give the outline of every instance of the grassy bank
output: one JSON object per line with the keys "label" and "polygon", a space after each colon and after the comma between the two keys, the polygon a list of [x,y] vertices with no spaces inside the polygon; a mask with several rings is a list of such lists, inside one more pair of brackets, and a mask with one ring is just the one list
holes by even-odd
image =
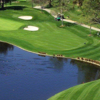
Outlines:
{"label": "grassy bank", "polygon": [[76,86],[63,91],[59,93],[48,99],[49,100],[100,100],[100,94],[99,96],[100,92],[100,80],[95,80],[97,81],[94,81],[87,83]]}

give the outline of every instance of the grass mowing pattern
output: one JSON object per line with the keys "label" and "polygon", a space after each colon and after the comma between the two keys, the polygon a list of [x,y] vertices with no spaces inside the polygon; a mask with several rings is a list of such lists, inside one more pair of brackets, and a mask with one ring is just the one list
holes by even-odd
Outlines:
{"label": "grass mowing pattern", "polygon": [[[80,47],[84,45],[84,41],[86,44],[88,41],[82,38],[81,38],[78,36],[74,34],[67,30],[59,28],[53,24],[48,22],[49,23],[42,23],[42,27],[46,28],[44,27],[48,28],[46,29],[41,31],[40,29],[40,32],[37,32],[38,36],[39,37],[35,37],[35,39],[34,44],[38,46],[41,46],[43,48],[49,50],[47,49],[52,50],[67,50],[74,49],[78,47]],[[37,24],[38,26],[40,25],[38,24]],[[50,32],[47,31],[50,30]],[[59,30],[58,32],[56,31]],[[52,28],[51,26],[52,24]],[[36,41],[37,40],[39,41]]]}
{"label": "grass mowing pattern", "polygon": [[[51,51],[49,50],[58,50],[56,51],[69,50],[74,49],[79,47],[84,46],[84,42],[86,43],[89,41],[85,40],[87,39],[81,38],[77,35],[71,32],[67,29],[65,29],[57,27],[58,26],[54,23],[54,19],[52,23],[50,22],[49,21],[51,19],[48,19],[49,17],[47,17],[48,14],[49,13],[44,12],[39,11],[41,10],[33,10],[31,11],[31,8],[30,11],[31,12],[33,12],[34,11],[34,14],[31,16],[35,16],[35,18],[33,20],[29,21],[24,21],[26,20],[18,19],[22,22],[21,23],[27,24],[24,26],[31,25],[37,26],[41,29],[39,31],[35,32],[30,32],[22,30],[21,29],[19,33],[18,34],[18,29],[16,32],[10,33],[11,36],[16,36],[13,38],[17,38],[16,37],[20,39],[21,38],[25,41],[27,41],[34,46],[41,49],[47,50]],[[37,14],[43,13],[43,16],[41,16],[47,18],[48,20],[45,23],[43,18],[43,22],[40,18],[41,23],[36,20],[36,16],[39,20],[38,16],[40,16],[35,13],[37,12],[39,13]],[[15,15],[13,11],[13,15],[11,17],[17,17],[18,17],[16,13],[16,16]],[[5,20],[5,22],[3,18],[3,22],[5,23],[6,22],[6,18]],[[5,28],[9,26],[5,24]],[[12,27],[10,23],[9,27]],[[27,36],[25,36],[25,33],[27,33]],[[26,9],[27,15],[28,13]],[[7,34],[9,34],[9,33],[8,31]],[[73,25],[72,25],[73,27],[75,26]],[[21,14],[22,16],[22,11]],[[51,17],[50,14],[49,16]],[[12,34],[15,33],[17,34]],[[20,15],[19,13],[18,15]],[[23,15],[25,15],[24,13]],[[16,23],[15,25],[17,25]],[[3,24],[2,26],[4,26]],[[21,36],[22,34],[22,38]]]}
{"label": "grass mowing pattern", "polygon": [[87,83],[76,86],[63,91],[59,93],[48,99],[49,100],[100,100],[100,80],[95,80],[97,81],[94,81]]}
{"label": "grass mowing pattern", "polygon": [[0,30],[16,30],[22,26],[23,25],[25,24],[19,22],[7,19],[0,18]]}
{"label": "grass mowing pattern", "polygon": [[[89,32],[89,29],[82,27],[78,25],[65,22],[64,21],[65,26],[64,28],[60,28],[61,22],[59,22],[55,21],[53,17],[48,13],[45,11],[44,11],[33,9],[26,5],[25,2],[22,2],[14,4],[11,6],[12,7],[8,6],[7,9],[7,10],[0,12],[0,17],[2,21],[1,25],[0,36],[0,40],[8,42],[21,47],[28,50],[35,52],[46,52],[46,53],[51,55],[56,54],[61,54],[67,57],[71,57],[74,58],[79,56],[80,57],[84,57],[92,59],[100,60],[100,56],[99,52],[100,46],[99,38],[95,36],[91,37],[88,36]],[[25,27],[29,25],[31,25],[39,27],[39,30],[35,32],[31,32],[23,30],[24,26]],[[33,19],[31,20],[24,20],[17,18],[20,16],[33,16]],[[5,23],[8,21],[9,24],[10,22],[9,28]],[[12,9],[16,8],[17,9],[17,7],[23,9],[14,10]],[[92,31],[92,34],[95,34],[95,31]],[[5,28],[2,27],[6,27],[5,30],[1,30]],[[16,6],[12,6],[15,5],[17,6],[15,7]],[[10,7],[10,9],[8,9],[9,7]],[[14,29],[16,28],[17,30]],[[12,29],[14,30],[9,30]],[[23,5],[24,3],[24,7]]]}

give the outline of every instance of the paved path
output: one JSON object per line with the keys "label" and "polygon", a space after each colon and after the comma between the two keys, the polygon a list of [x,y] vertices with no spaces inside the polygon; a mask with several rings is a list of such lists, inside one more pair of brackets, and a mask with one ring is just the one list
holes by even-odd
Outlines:
{"label": "paved path", "polygon": [[[84,27],[89,28],[90,28],[90,26],[84,24],[80,24],[75,21],[67,19],[63,19],[63,21],[70,22],[71,23],[75,23]],[[54,17],[58,16],[56,15],[54,15],[52,14],[50,9],[44,9],[46,8],[42,9],[43,10],[47,11],[49,13]],[[100,31],[100,29],[99,28],[91,27],[92,31],[93,30]],[[36,6],[33,8],[40,9],[41,9],[41,6]]]}

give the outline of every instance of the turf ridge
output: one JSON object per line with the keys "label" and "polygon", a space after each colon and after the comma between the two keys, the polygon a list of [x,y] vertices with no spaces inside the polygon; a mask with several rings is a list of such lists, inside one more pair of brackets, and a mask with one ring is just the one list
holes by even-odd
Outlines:
{"label": "turf ridge", "polygon": [[100,92],[100,80],[95,80],[97,81],[94,81],[83,84],[76,86],[73,87],[63,91],[59,93],[58,93],[47,100],[100,100],[100,94],[99,96]]}

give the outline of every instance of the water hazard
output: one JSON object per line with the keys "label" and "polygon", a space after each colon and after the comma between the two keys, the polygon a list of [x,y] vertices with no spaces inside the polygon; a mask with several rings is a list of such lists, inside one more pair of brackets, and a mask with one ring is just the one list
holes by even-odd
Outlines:
{"label": "water hazard", "polygon": [[81,84],[85,82],[87,82],[98,79],[100,78],[100,69],[96,68],[96,66],[78,61],[73,60],[69,59],[65,59],[49,57],[42,57],[35,54],[24,51],[16,47],[6,43],[2,43],[1,41],[0,46],[0,100],[45,100],[55,94],[61,91],[76,85]]}

